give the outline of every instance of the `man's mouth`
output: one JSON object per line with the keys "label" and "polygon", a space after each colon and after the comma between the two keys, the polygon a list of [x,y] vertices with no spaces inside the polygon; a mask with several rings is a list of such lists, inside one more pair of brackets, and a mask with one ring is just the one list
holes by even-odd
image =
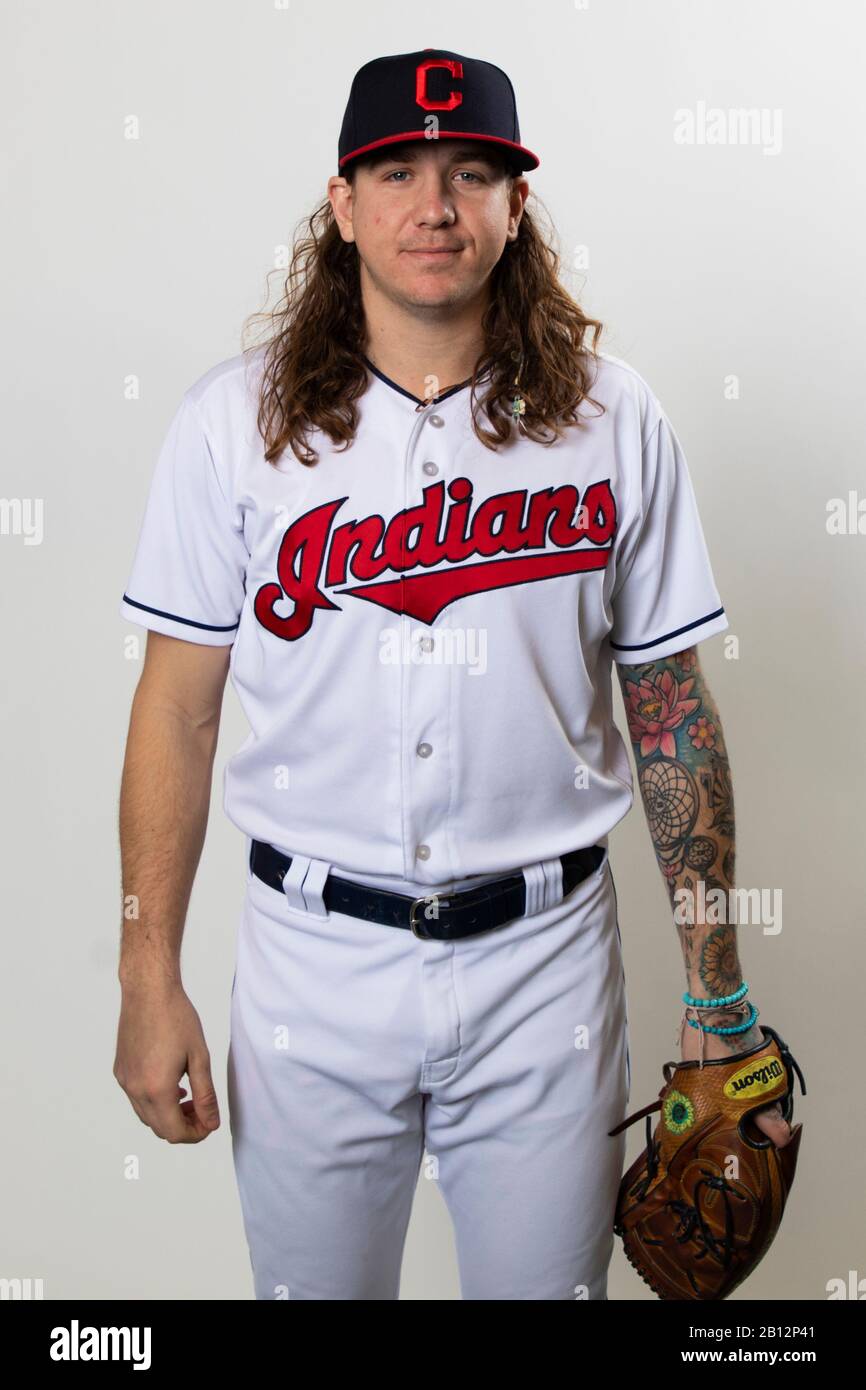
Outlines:
{"label": "man's mouth", "polygon": [[458,254],[461,248],[418,248],[420,249],[410,250],[408,253],[423,259],[427,259],[444,258]]}

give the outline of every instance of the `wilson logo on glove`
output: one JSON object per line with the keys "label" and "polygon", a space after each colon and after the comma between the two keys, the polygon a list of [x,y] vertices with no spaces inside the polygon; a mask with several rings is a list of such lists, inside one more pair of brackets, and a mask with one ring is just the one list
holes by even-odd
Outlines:
{"label": "wilson logo on glove", "polygon": [[748,1099],[757,1094],[763,1094],[775,1090],[780,1081],[784,1079],[784,1069],[779,1061],[774,1060],[766,1065],[759,1067],[749,1066],[736,1073],[725,1085],[724,1090],[725,1095],[733,1099]]}

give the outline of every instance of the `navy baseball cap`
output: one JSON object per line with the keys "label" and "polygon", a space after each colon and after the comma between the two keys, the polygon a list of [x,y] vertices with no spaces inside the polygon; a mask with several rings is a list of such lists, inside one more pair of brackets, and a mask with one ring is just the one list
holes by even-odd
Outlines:
{"label": "navy baseball cap", "polygon": [[338,166],[341,174],[350,161],[390,144],[436,138],[451,138],[484,141],[503,148],[520,171],[537,168],[541,160],[521,143],[515,96],[512,84],[504,71],[491,63],[444,50],[429,48],[417,52],[376,58],[360,68],[353,79],[338,143]]}

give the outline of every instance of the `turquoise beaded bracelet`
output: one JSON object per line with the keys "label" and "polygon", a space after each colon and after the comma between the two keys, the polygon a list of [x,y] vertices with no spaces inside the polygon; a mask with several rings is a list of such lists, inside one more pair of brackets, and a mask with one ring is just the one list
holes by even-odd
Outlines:
{"label": "turquoise beaded bracelet", "polygon": [[744,980],[738,990],[727,996],[699,999],[684,991],[682,998],[684,1003],[695,1007],[712,1008],[736,1003],[748,993],[749,985]]}
{"label": "turquoise beaded bracelet", "polygon": [[703,1024],[696,1020],[687,1019],[688,1024],[694,1028],[700,1028],[704,1032],[726,1035],[743,1033],[749,1030],[757,1019],[760,1011],[749,1001],[750,1016],[747,1021],[740,1025],[724,1027]]}

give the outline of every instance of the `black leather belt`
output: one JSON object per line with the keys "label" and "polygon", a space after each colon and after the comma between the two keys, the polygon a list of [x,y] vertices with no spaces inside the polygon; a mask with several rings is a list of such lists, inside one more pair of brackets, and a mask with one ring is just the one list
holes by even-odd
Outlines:
{"label": "black leather belt", "polygon": [[[453,940],[487,931],[524,915],[526,903],[526,881],[522,872],[494,880],[476,888],[449,893],[442,897],[433,893],[417,898],[353,882],[329,873],[322,892],[325,909],[381,924],[410,930],[421,939]],[[251,845],[250,868],[259,879],[278,892],[283,892],[283,880],[293,860],[269,844],[254,840]],[[600,865],[605,853],[605,846],[594,845],[561,855],[564,897]]]}

